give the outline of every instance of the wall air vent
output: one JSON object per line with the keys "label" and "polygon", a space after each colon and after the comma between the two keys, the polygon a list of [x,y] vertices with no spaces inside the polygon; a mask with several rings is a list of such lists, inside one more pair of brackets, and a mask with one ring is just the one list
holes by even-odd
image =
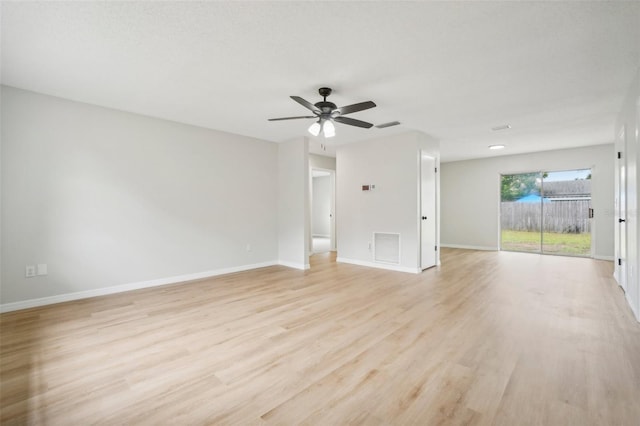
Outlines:
{"label": "wall air vent", "polygon": [[376,233],[374,235],[374,258],[375,262],[379,262],[393,264],[400,264],[400,234],[396,233]]}
{"label": "wall air vent", "polygon": [[385,123],[377,125],[375,127],[380,129],[394,126],[402,124],[398,121],[393,121],[391,122]]}

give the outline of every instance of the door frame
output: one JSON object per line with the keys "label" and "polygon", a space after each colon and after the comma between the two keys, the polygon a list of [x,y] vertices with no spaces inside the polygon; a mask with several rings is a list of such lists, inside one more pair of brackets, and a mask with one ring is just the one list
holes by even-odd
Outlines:
{"label": "door frame", "polygon": [[[595,164],[588,167],[576,167],[556,169],[541,169],[532,171],[518,172],[498,172],[498,251],[506,251],[556,256],[594,258],[595,254],[595,222],[592,217],[589,219],[590,225],[590,248],[589,255],[585,256],[560,253],[544,252],[544,204],[542,199],[540,203],[541,214],[540,221],[540,246],[539,251],[519,251],[504,249],[502,246],[502,203],[501,188],[503,176],[539,173],[541,181],[541,193],[544,198],[544,174],[571,171],[590,170],[593,183]],[[591,189],[591,201],[593,201],[592,195],[593,193],[593,186]]]}
{"label": "door frame", "polygon": [[[330,183],[330,246],[329,251],[336,251],[336,210],[335,206],[336,202],[336,170],[317,167],[311,167],[310,185],[311,189],[311,202],[313,198],[313,170],[329,173]],[[313,234],[312,230],[313,226],[313,204],[310,210],[310,252],[313,253]]]}

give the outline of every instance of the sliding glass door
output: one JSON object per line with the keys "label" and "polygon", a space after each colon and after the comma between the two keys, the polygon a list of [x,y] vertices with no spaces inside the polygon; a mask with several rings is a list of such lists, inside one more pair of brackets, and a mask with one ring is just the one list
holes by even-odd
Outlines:
{"label": "sliding glass door", "polygon": [[587,169],[550,172],[540,172],[506,175],[501,175],[501,250],[579,256],[590,256],[591,252],[591,171]]}
{"label": "sliding glass door", "polygon": [[543,188],[544,198],[549,201],[543,204],[543,218],[542,253],[583,256],[591,256],[591,169],[579,170],[548,172],[543,180]]}
{"label": "sliding glass door", "polygon": [[542,225],[541,192],[542,172],[501,175],[501,249],[510,251],[541,252],[542,240]]}

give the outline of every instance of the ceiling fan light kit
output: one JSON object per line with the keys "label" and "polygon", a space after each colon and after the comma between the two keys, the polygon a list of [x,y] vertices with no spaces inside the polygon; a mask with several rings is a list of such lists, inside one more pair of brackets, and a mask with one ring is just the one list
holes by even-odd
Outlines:
{"label": "ceiling fan light kit", "polygon": [[317,122],[313,123],[308,130],[313,136],[318,136],[322,128],[324,137],[326,138],[335,137],[335,126],[331,120],[322,120],[322,119]]}
{"label": "ceiling fan light kit", "polygon": [[323,125],[323,133],[325,137],[325,138],[329,138],[335,136],[335,127],[332,121],[330,120],[325,120],[324,124]]}
{"label": "ceiling fan light kit", "polygon": [[319,120],[318,122],[314,122],[309,128],[308,131],[314,136],[318,136],[322,127]]}
{"label": "ceiling fan light kit", "polygon": [[377,106],[374,102],[370,101],[363,102],[342,107],[338,107],[333,103],[325,100],[332,93],[332,88],[322,87],[318,91],[324,100],[313,104],[298,96],[291,96],[289,97],[311,111],[315,115],[309,116],[304,116],[288,117],[269,119],[269,121],[278,121],[296,119],[317,118],[318,120],[307,129],[314,136],[318,136],[322,130],[324,138],[329,138],[335,136],[335,122],[363,128],[371,128],[373,124],[343,116],[345,115],[361,111]]}

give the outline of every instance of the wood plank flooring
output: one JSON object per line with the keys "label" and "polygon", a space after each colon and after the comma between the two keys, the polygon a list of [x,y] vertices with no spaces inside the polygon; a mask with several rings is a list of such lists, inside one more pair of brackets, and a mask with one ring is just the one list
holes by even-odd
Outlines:
{"label": "wood plank flooring", "polygon": [[589,259],[444,249],[442,266],[416,275],[335,263],[329,255],[314,255],[310,272],[272,267],[185,284],[158,287],[0,315],[0,423],[56,425],[163,425],[213,424],[264,425],[416,424],[427,425],[640,425],[640,329],[612,278],[612,263]]}

